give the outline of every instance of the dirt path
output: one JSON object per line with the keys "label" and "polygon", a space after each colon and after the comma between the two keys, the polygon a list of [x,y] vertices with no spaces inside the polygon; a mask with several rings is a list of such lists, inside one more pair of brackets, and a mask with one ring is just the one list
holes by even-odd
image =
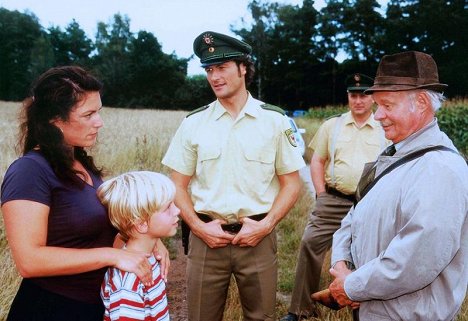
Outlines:
{"label": "dirt path", "polygon": [[171,261],[171,265],[167,284],[168,302],[170,311],[171,321],[187,321],[186,288],[186,255],[184,255],[181,240],[178,240],[177,243],[178,253],[176,258]]}

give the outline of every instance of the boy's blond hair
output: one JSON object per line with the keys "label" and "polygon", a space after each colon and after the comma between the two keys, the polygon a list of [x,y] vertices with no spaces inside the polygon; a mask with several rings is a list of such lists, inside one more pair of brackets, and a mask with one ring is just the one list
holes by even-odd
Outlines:
{"label": "boy's blond hair", "polygon": [[122,237],[125,241],[129,239],[134,225],[140,221],[148,222],[152,214],[161,210],[163,206],[174,200],[175,194],[175,184],[166,176],[159,173],[147,171],[135,171],[122,174],[105,182],[98,188],[97,193],[98,197],[103,205],[108,209],[108,215],[113,226],[118,229]]}

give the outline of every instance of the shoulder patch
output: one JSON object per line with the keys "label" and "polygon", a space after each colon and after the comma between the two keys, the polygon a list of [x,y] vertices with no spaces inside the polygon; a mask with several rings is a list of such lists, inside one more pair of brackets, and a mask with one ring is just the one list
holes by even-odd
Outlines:
{"label": "shoulder patch", "polygon": [[262,109],[274,111],[279,113],[283,115],[286,115],[285,111],[281,108],[277,106],[265,103],[260,106]]}
{"label": "shoulder patch", "polygon": [[335,115],[329,116],[329,117],[324,120],[327,120],[338,117],[342,116],[344,114],[337,114]]}
{"label": "shoulder patch", "polygon": [[291,127],[284,132],[286,136],[287,137],[289,142],[293,147],[297,147],[298,145],[296,138],[292,129]]}
{"label": "shoulder patch", "polygon": [[209,106],[210,105],[206,105],[201,107],[200,107],[190,112],[185,118],[191,117],[190,116],[202,111],[208,108]]}

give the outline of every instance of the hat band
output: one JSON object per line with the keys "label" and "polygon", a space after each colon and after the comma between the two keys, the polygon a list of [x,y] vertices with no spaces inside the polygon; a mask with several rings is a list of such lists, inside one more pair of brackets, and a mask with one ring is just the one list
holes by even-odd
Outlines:
{"label": "hat band", "polygon": [[439,82],[438,79],[417,78],[411,77],[405,77],[385,76],[377,76],[375,79],[374,85],[403,85],[418,86],[430,84],[436,84]]}
{"label": "hat band", "polygon": [[244,53],[240,52],[233,52],[229,53],[225,53],[217,55],[212,55],[207,58],[206,58],[201,61],[202,63],[208,61],[220,59],[225,58],[230,58],[239,57],[244,55]]}

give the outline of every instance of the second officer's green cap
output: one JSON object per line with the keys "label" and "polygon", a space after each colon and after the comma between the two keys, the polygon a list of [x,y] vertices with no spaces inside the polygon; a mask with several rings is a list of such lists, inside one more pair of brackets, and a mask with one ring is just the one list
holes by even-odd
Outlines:
{"label": "second officer's green cap", "polygon": [[349,75],[346,79],[346,84],[348,93],[349,92],[363,92],[373,85],[374,79],[370,77],[360,73],[356,73],[351,75]]}
{"label": "second officer's green cap", "polygon": [[222,34],[210,31],[202,32],[194,41],[193,46],[194,53],[200,58],[201,67],[206,67],[215,64],[219,64],[236,58],[250,55],[252,48],[249,44],[235,38]]}

